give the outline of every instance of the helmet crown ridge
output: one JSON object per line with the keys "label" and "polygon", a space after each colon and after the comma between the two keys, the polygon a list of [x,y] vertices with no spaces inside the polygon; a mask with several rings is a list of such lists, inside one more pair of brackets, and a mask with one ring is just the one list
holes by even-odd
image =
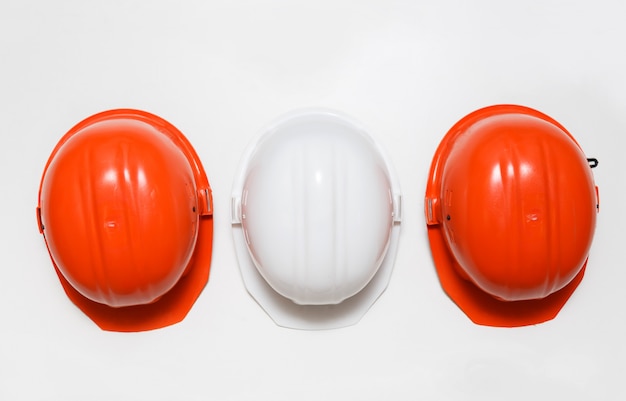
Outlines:
{"label": "helmet crown ridge", "polygon": [[193,211],[197,206],[193,173],[181,151],[167,137],[154,135],[143,122],[122,123],[118,120],[98,123],[84,129],[64,144],[48,168],[47,177],[42,189],[42,201],[49,206],[42,208],[42,216],[46,226],[46,238],[58,267],[67,280],[86,297],[94,301],[117,307],[153,302],[170,289],[179,279],[191,256],[197,234],[198,214]]}
{"label": "helmet crown ridge", "polygon": [[[376,271],[387,249],[392,223],[392,201],[390,197],[390,184],[385,175],[383,162],[367,141],[351,131],[329,124],[317,126],[317,131],[298,130],[293,129],[284,134],[279,133],[259,146],[251,162],[250,173],[245,183],[242,210],[244,216],[243,227],[249,241],[248,246],[259,271],[278,292],[297,303],[304,304],[336,304],[353,295],[364,287]],[[273,235],[266,235],[269,229]]]}

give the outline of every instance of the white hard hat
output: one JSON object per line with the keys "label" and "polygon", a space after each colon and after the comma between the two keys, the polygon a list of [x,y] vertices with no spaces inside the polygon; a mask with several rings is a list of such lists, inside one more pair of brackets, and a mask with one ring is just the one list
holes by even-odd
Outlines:
{"label": "white hard hat", "polygon": [[327,110],[301,110],[285,115],[266,128],[245,154],[234,183],[232,197],[232,219],[235,243],[244,282],[249,292],[279,326],[308,329],[340,327],[356,323],[386,288],[392,269],[399,233],[401,195],[398,181],[388,160],[374,140],[356,123],[346,116]]}

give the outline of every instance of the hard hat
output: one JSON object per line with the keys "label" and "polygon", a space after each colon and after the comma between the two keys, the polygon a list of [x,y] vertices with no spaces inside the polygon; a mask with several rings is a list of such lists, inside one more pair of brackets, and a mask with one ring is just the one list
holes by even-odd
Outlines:
{"label": "hard hat", "polygon": [[535,110],[517,105],[497,105],[478,110],[463,118],[451,128],[438,147],[431,165],[425,200],[425,213],[433,259],[443,288],[456,304],[476,323],[494,326],[519,326],[539,323],[554,318],[582,279],[594,233],[599,200],[591,169],[598,163],[596,159],[587,159],[575,139],[560,123]]}
{"label": "hard hat", "polygon": [[37,214],[39,226],[58,276],[68,297],[103,329],[115,331],[137,331],[155,329],[179,322],[185,317],[207,282],[210,267],[213,229],[211,191],[206,175],[194,150],[183,134],[168,122],[154,115],[138,110],[121,109],[103,112],[89,117],[75,126],[60,140],[47,162],[41,181]]}
{"label": "hard hat", "polygon": [[234,183],[232,195],[232,218],[234,238],[242,277],[249,292],[279,326],[304,329],[319,329],[340,327],[356,323],[386,288],[392,269],[399,233],[401,195],[397,178],[388,159],[374,140],[358,124],[348,117],[332,110],[308,109],[293,112],[281,117],[263,131],[258,139],[252,143],[245,154]]}

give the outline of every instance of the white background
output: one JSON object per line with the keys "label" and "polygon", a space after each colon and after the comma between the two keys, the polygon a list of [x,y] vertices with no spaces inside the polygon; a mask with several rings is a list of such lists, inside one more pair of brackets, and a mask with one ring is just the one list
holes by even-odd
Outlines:
{"label": "white background", "polygon": [[[0,6],[0,182],[2,186],[0,237],[0,400],[531,400],[626,400],[626,268],[624,264],[626,187],[626,1],[399,1],[395,0],[235,1],[1,1]],[[102,331],[67,299],[54,272],[35,220],[38,184],[46,161],[59,138],[74,124],[97,112],[120,107],[140,108],[169,120],[187,136],[201,157],[214,191],[214,249],[210,281],[184,322],[153,332],[127,334]],[[517,103],[535,108],[557,119],[576,137],[587,155],[601,160],[594,172],[601,198],[601,209],[585,279],[555,320],[536,326],[508,330],[473,325],[441,290],[430,255],[422,209],[428,167],[439,140],[456,121],[474,109],[497,103]],[[248,294],[241,281],[231,235],[229,202],[232,180],[242,152],[259,129],[279,115],[296,107],[336,108],[361,122],[388,152],[398,172],[404,196],[402,231],[396,263],[389,288],[356,326],[332,331],[296,331],[277,327]]]}

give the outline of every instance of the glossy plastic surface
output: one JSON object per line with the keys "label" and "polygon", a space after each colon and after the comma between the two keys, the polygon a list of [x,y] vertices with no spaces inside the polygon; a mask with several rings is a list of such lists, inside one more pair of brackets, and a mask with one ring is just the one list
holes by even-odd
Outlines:
{"label": "glossy plastic surface", "polygon": [[[241,269],[248,290],[279,325],[300,328],[321,328],[342,326],[356,322],[385,288],[393,260],[393,256],[399,223],[399,190],[386,159],[371,138],[348,118],[332,111],[310,110],[289,114],[270,127],[247,154],[233,191],[233,225]],[[365,292],[366,296],[356,298],[371,282],[385,264],[381,286]]]}
{"label": "glossy plastic surface", "polygon": [[542,113],[522,106],[500,105],[479,110],[465,117],[451,129],[441,143],[434,157],[426,194],[425,211],[433,255],[442,285],[450,297],[477,323],[499,326],[514,326],[538,323],[552,318],[556,315],[582,278],[594,232],[598,207],[598,197],[589,163],[576,141],[560,124]]}
{"label": "glossy plastic surface", "polygon": [[211,256],[212,232],[212,204],[209,184],[200,162],[190,144],[176,128],[159,117],[138,110],[111,110],[90,117],[77,125],[64,136],[51,155],[43,175],[40,189],[38,213],[40,228],[60,279],[69,297],[103,329],[121,331],[146,330],[165,326],[182,320],[207,282]]}

